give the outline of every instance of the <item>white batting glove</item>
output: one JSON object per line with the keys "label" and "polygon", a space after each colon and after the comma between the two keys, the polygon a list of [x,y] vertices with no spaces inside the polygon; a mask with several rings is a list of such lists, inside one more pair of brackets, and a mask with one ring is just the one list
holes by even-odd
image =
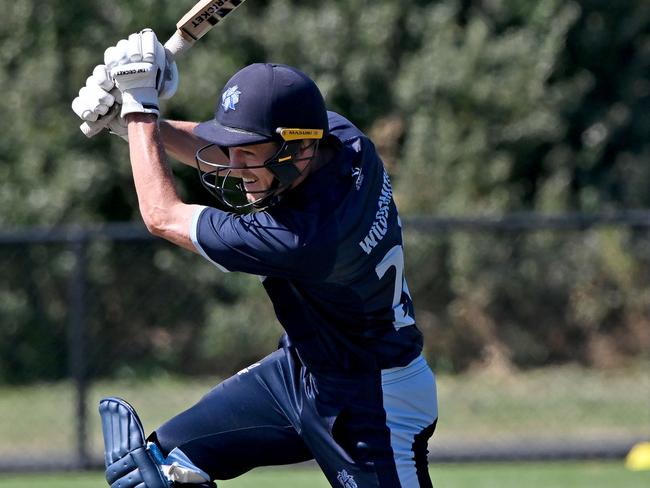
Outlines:
{"label": "white batting glove", "polygon": [[122,95],[118,88],[116,88],[105,65],[102,64],[95,67],[92,74],[86,81],[85,86],[81,88],[78,95],[72,102],[72,109],[81,119],[87,122],[94,122],[100,117],[105,116],[108,112],[118,111],[115,117],[111,119],[107,126],[111,133],[119,136],[128,141],[126,121],[118,114],[121,109]]}
{"label": "white batting glove", "polygon": [[145,29],[138,33],[131,34],[128,39],[119,41],[116,46],[110,47],[105,51],[104,60],[111,77],[122,94],[122,117],[130,113],[149,113],[160,114],[159,103],[159,92],[163,98],[170,98],[175,92],[178,85],[178,72],[175,62],[168,60],[164,46],[158,41],[154,32],[150,29]]}

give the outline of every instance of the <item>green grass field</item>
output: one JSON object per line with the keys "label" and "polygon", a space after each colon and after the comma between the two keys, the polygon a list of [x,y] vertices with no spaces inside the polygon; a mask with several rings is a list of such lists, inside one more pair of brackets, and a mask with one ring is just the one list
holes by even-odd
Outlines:
{"label": "green grass field", "polygon": [[[640,472],[627,471],[620,462],[585,462],[583,463],[535,463],[513,464],[445,464],[432,467],[431,473],[435,488],[647,488],[650,484],[650,471]],[[219,483],[219,488],[292,488],[296,487],[327,488],[329,484],[318,470],[306,468],[275,468],[254,470],[238,479]],[[0,476],[0,488],[103,488],[107,486],[100,473],[81,474],[65,473],[57,474]]]}
{"label": "green grass field", "polygon": [[[439,376],[438,383],[441,419],[431,448],[465,442],[488,444],[493,441],[519,439],[606,439],[623,436],[650,436],[650,410],[647,405],[650,388],[650,364],[644,362],[624,369],[605,371],[586,370],[574,367],[550,368],[524,373],[501,371],[480,371],[457,376]],[[629,472],[618,462],[499,463],[441,464],[432,466],[431,473],[435,488],[646,488],[650,486],[650,472]],[[0,388],[0,456],[25,458],[74,453],[74,391],[68,382],[16,388]],[[99,398],[106,395],[120,395],[132,402],[139,410],[147,431],[199,399],[214,382],[209,379],[185,379],[161,376],[152,381],[126,380],[95,383],[90,389],[88,396],[88,418],[89,446],[94,456],[101,457],[101,430],[96,408]],[[329,486],[319,471],[303,465],[292,469],[271,468],[254,470],[238,479],[219,483],[219,488],[289,488],[305,486],[316,488]],[[54,475],[0,475],[0,488],[98,488],[106,486],[102,473],[62,473]]]}
{"label": "green grass field", "polygon": [[[479,443],[527,438],[539,440],[568,439],[595,440],[643,436],[650,438],[650,410],[647,405],[650,388],[650,363],[646,361],[623,369],[599,371],[570,367],[546,368],[529,372],[481,371],[454,376],[441,375],[438,379],[440,419],[432,447],[466,442]],[[0,388],[0,456],[7,457],[74,453],[74,415],[75,393],[69,382]],[[161,376],[153,380],[125,380],[95,383],[90,388],[87,401],[89,443],[93,456],[101,457],[101,429],[96,408],[99,399],[107,394],[125,397],[137,408],[147,431],[194,403],[213,385],[214,379],[186,379]]]}

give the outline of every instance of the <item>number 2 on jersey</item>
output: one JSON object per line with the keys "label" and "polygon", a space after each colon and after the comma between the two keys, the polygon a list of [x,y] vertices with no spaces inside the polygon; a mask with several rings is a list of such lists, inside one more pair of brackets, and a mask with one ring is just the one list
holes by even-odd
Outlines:
{"label": "number 2 on jersey", "polygon": [[379,279],[383,278],[389,268],[395,267],[395,279],[392,306],[394,314],[394,326],[396,330],[406,326],[412,325],[416,322],[408,313],[408,308],[402,304],[402,294],[405,293],[410,299],[410,295],[407,284],[403,276],[404,264],[404,257],[402,245],[396,245],[389,250],[380,262],[375,269]]}

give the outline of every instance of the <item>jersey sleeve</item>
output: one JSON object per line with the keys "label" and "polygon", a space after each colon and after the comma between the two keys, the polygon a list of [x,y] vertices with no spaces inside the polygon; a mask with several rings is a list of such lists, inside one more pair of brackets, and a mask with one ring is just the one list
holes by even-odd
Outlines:
{"label": "jersey sleeve", "polygon": [[266,212],[238,215],[207,206],[197,210],[192,221],[190,232],[193,243],[201,255],[223,271],[237,271],[264,276],[275,276],[289,278],[301,278],[305,276],[305,259],[298,235],[276,220]]}

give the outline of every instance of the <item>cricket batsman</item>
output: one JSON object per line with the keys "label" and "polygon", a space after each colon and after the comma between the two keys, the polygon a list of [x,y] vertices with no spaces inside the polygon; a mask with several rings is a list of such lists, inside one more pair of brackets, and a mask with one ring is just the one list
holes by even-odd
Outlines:
{"label": "cricket batsman", "polygon": [[[435,378],[421,353],[422,341],[404,274],[404,254],[400,219],[393,199],[390,179],[370,139],[343,116],[327,111],[319,88],[304,72],[282,64],[254,63],[235,73],[218,95],[214,118],[201,123],[160,119],[159,99],[172,96],[178,84],[178,71],[151,30],[146,29],[110,47],[72,106],[83,121],[94,121],[118,103],[121,114],[110,123],[110,130],[128,140],[132,170],[142,218],[150,232],[202,257],[219,272],[242,272],[258,276],[285,331],[277,350],[216,386],[196,404],[146,435],[134,409],[121,398],[106,398],[99,403],[105,442],[106,478],[113,487],[127,488],[210,487],[217,480],[232,479],[256,467],[297,463],[314,459],[334,488],[405,488],[432,487],[427,468],[427,444],[438,418]],[[202,184],[230,211],[182,202],[177,194],[167,157],[200,168]]]}

